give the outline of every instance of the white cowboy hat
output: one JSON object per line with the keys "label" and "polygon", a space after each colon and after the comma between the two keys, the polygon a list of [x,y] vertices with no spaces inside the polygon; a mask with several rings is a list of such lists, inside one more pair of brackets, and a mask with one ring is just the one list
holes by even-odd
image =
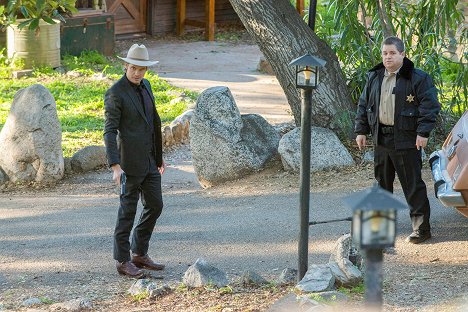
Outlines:
{"label": "white cowboy hat", "polygon": [[144,67],[156,65],[160,61],[150,61],[149,59],[149,55],[147,49],[144,45],[134,44],[130,47],[126,58],[117,56],[127,63],[139,66],[144,66]]}

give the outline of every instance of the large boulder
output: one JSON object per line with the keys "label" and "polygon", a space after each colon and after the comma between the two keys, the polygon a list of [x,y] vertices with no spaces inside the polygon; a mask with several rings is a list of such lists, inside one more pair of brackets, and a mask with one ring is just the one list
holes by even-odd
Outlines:
{"label": "large boulder", "polygon": [[50,92],[43,85],[35,84],[16,93],[6,122],[0,134],[0,166],[11,181],[39,181],[48,182],[62,179],[64,172],[64,165],[61,141],[61,127],[58,119],[55,100]]}
{"label": "large boulder", "polygon": [[264,168],[268,161],[276,156],[280,137],[273,127],[261,116],[253,114],[241,115],[228,87],[214,87],[205,90],[199,97],[190,125],[190,142],[194,167],[201,185],[207,187],[227,181],[234,180]]}
{"label": "large boulder", "polygon": [[[316,127],[311,127],[311,153],[310,168],[312,172],[337,167],[349,166],[354,164],[352,156],[340,141],[334,132],[328,129]],[[279,144],[278,151],[281,156],[282,162],[285,170],[299,172],[301,161],[301,137],[300,128],[296,128],[283,136]]]}

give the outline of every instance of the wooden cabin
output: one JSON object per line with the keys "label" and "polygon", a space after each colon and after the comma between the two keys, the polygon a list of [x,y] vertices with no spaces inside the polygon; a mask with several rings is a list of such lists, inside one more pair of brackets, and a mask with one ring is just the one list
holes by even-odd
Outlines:
{"label": "wooden cabin", "polygon": [[76,6],[80,11],[79,15],[84,16],[87,14],[96,14],[96,11],[106,12],[114,16],[115,35],[140,34],[161,35],[176,32],[180,34],[184,31],[186,26],[199,27],[208,29],[213,32],[215,23],[236,22],[240,23],[239,19],[228,0],[115,0],[77,0]]}
{"label": "wooden cabin", "polygon": [[[239,18],[230,4],[229,0],[77,0],[77,7],[82,11],[80,15],[86,14],[86,11],[92,11],[101,10],[114,15],[115,31],[115,35],[138,34],[162,35],[175,32],[180,35],[189,27],[197,27],[205,30],[205,36],[207,40],[214,40],[214,33],[216,24],[240,22]],[[304,7],[304,0],[297,0],[297,9],[301,12]]]}

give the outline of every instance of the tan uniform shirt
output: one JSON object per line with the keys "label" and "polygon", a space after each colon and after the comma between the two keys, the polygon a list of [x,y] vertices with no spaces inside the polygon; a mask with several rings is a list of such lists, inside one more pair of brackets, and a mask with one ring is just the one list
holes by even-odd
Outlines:
{"label": "tan uniform shirt", "polygon": [[396,74],[398,73],[399,69],[396,72],[392,73],[389,72],[385,69],[384,75],[381,87],[380,103],[379,110],[379,120],[381,124],[393,126],[394,124],[395,100],[395,95],[393,91],[396,85]]}

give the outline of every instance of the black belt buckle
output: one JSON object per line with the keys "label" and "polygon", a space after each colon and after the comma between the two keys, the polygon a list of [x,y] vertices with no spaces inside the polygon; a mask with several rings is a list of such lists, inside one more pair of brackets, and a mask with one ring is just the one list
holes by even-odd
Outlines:
{"label": "black belt buckle", "polygon": [[394,127],[392,126],[381,126],[381,130],[382,134],[393,134],[394,132]]}

